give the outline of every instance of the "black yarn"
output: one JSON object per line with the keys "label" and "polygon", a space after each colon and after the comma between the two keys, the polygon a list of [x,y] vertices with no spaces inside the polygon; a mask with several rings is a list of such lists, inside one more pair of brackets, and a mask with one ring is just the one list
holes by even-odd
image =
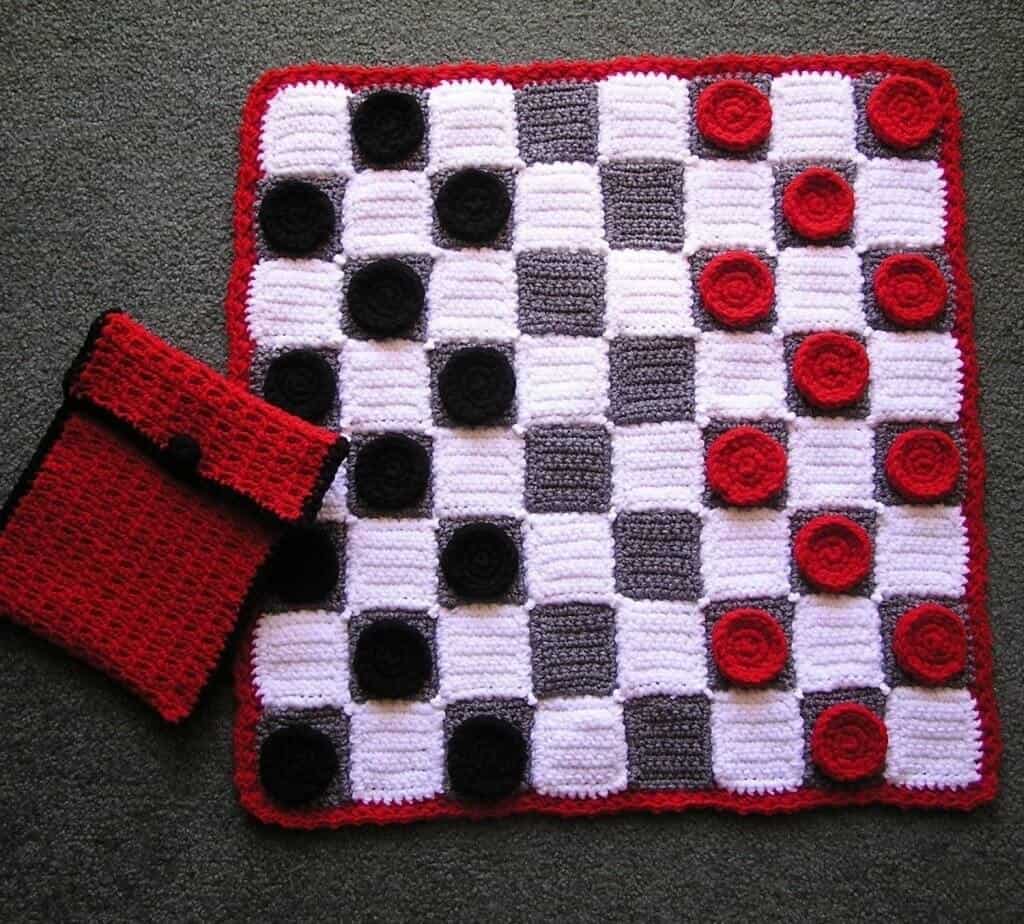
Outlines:
{"label": "black yarn", "polygon": [[191,436],[184,434],[178,434],[171,437],[166,446],[165,457],[173,470],[182,475],[187,475],[195,472],[201,460],[201,451],[199,443]]}
{"label": "black yarn", "polygon": [[467,719],[458,725],[449,739],[447,753],[447,767],[450,786],[455,794],[464,798],[483,801],[496,801],[515,793],[524,779],[527,762],[527,746],[522,731],[512,723],[497,716],[479,715]]}
{"label": "black yarn", "polygon": [[367,697],[375,699],[408,699],[421,693],[429,681],[433,672],[431,651],[428,642],[416,627],[395,619],[380,619],[362,629],[357,640],[353,657],[353,671],[361,689]]}
{"label": "black yarn", "polygon": [[352,275],[347,291],[347,303],[350,317],[373,339],[397,336],[411,329],[424,311],[424,289],[419,274],[408,265],[397,259],[381,259],[361,268]]}
{"label": "black yarn", "polygon": [[339,761],[332,741],[324,732],[304,724],[295,724],[275,730],[265,739],[261,747],[259,761],[259,773],[262,786],[273,800],[287,806],[299,805],[310,802],[324,794],[338,771]]}
{"label": "black yarn", "polygon": [[298,180],[289,180],[275,184],[265,195],[259,208],[259,222],[265,242],[271,249],[290,256],[302,256],[310,253],[327,242],[334,231],[335,219],[333,206],[327,195],[318,187],[310,183]]}
{"label": "black yarn", "polygon": [[505,227],[511,212],[511,199],[501,176],[474,168],[467,168],[452,174],[443,184],[437,195],[435,205],[440,226],[453,238],[470,243],[482,243],[493,241]]}
{"label": "black yarn", "polygon": [[422,142],[425,130],[423,114],[418,101],[413,95],[392,90],[380,90],[369,95],[360,104],[352,117],[352,129],[355,142],[364,159],[371,164],[382,166],[398,163],[413,153]]}
{"label": "black yarn", "polygon": [[508,413],[515,397],[516,385],[514,372],[508,358],[499,350],[486,347],[469,347],[457,351],[451,356],[442,369],[438,379],[439,396],[447,413],[456,422],[469,425],[478,425],[498,420]]}
{"label": "black yarn", "polygon": [[428,452],[419,442],[401,434],[387,434],[372,439],[359,448],[354,467],[354,482],[356,494],[363,503],[373,509],[394,511],[415,505],[423,498],[427,488],[430,465]]}
{"label": "black yarn", "polygon": [[441,555],[441,570],[451,590],[465,599],[485,601],[500,599],[510,591],[517,577],[519,566],[519,554],[516,544],[506,531],[493,523],[475,522],[459,526],[453,533]]}
{"label": "black yarn", "polygon": [[310,524],[291,527],[276,544],[268,561],[266,575],[269,589],[285,602],[296,604],[317,602],[329,596],[337,585],[340,570],[337,551],[334,540],[327,527],[322,524]]}
{"label": "black yarn", "polygon": [[330,365],[322,355],[312,350],[293,350],[275,357],[270,364],[264,380],[263,395],[266,400],[288,412],[314,423],[320,423],[330,410],[335,398],[336,386],[334,373]]}

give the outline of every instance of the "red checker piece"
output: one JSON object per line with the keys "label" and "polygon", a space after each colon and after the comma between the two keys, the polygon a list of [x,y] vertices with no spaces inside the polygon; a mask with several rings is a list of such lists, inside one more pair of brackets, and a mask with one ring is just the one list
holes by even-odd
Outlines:
{"label": "red checker piece", "polygon": [[893,75],[886,78],[872,91],[867,103],[867,117],[872,130],[883,143],[898,150],[908,150],[919,146],[931,138],[937,129],[941,118],[941,109],[938,95],[934,88],[921,79],[908,76]]}
{"label": "red checker piece", "polygon": [[894,323],[907,328],[922,328],[934,323],[942,314],[947,298],[947,284],[942,272],[933,260],[921,254],[895,254],[884,259],[875,271],[873,283],[879,309]]}
{"label": "red checker piece", "polygon": [[746,686],[763,685],[775,679],[784,668],[788,655],[788,643],[783,629],[771,614],[762,609],[750,607],[734,609],[725,614],[716,622],[712,631],[711,646],[714,659],[719,671],[728,682]]}
{"label": "red checker piece", "polygon": [[869,375],[869,358],[864,345],[851,336],[835,332],[821,332],[806,337],[794,353],[792,372],[795,386],[809,405],[821,409],[839,409],[855,404],[863,395],[867,387]]}
{"label": "red checker piece", "polygon": [[888,736],[884,722],[871,710],[859,703],[847,702],[834,705],[824,710],[815,723],[811,737],[812,760],[822,773],[834,780],[845,782],[863,780],[878,775],[884,767],[888,744]]}
{"label": "red checker piece", "polygon": [[782,208],[786,220],[797,234],[812,241],[825,241],[848,232],[852,225],[854,213],[854,196],[852,188],[840,174],[833,170],[823,167],[810,167],[802,172],[789,183],[783,195]]}
{"label": "red checker piece", "polygon": [[798,531],[795,541],[795,556],[798,567],[808,582],[816,588],[825,592],[840,593],[851,590],[868,576],[872,561],[872,542],[866,530],[858,523],[846,516],[834,514],[817,515]]}
{"label": "red checker piece", "polygon": [[781,491],[786,481],[787,459],[785,448],[771,435],[753,426],[740,426],[731,429],[716,438],[709,447],[706,464],[707,477],[710,487],[728,504],[738,506],[754,506],[767,502]]}
{"label": "red checker piece", "polygon": [[899,434],[893,441],[888,451],[885,465],[887,478],[894,489],[908,500],[925,502],[938,500],[948,495],[955,489],[959,476],[961,460],[959,448],[951,436],[942,430],[927,428],[916,428]]}
{"label": "red checker piece", "polygon": [[721,148],[735,152],[748,151],[763,143],[769,136],[772,123],[772,112],[769,98],[755,86],[745,81],[734,79],[725,79],[708,86],[699,96],[696,108],[696,122],[699,131],[704,138]]}
{"label": "red checker piece", "polygon": [[906,611],[897,621],[892,642],[894,655],[901,669],[917,680],[929,684],[942,684],[962,673],[966,666],[968,651],[967,635],[963,620],[951,609],[935,603],[926,603]]}
{"label": "red checker piece", "polygon": [[751,253],[743,251],[730,251],[714,256],[703,269],[698,283],[701,298],[706,310],[721,324],[730,328],[748,327],[765,319],[770,313],[774,297],[774,282],[771,270],[763,261]]}

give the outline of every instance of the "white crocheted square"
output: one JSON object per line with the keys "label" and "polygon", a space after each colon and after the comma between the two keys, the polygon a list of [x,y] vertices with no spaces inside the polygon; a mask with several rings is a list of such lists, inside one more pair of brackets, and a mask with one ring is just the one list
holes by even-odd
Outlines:
{"label": "white crocheted square", "polygon": [[257,263],[252,273],[246,310],[247,327],[254,342],[264,347],[317,346],[337,346],[341,341],[340,312],[342,271],[333,263],[317,260],[268,260]]}
{"label": "white crocheted square", "polygon": [[433,484],[435,510],[439,516],[486,515],[518,515],[523,511],[525,466],[523,437],[511,430],[495,429],[439,429],[435,436],[433,461],[434,479]]}
{"label": "white crocheted square", "polygon": [[773,174],[771,165],[765,162],[753,162],[703,159],[686,169],[685,227],[685,252],[690,255],[701,248],[753,248],[774,252]]}
{"label": "white crocheted square", "polygon": [[692,311],[692,289],[688,262],[681,253],[651,250],[613,250],[608,254],[606,268],[606,299],[608,332],[612,335],[656,337],[695,333]]}
{"label": "white crocheted square", "polygon": [[851,78],[834,73],[794,72],[775,78],[771,85],[772,133],[769,157],[778,160],[820,160],[853,159],[856,154],[857,117]]}
{"label": "white crocheted square", "polygon": [[348,662],[347,623],[340,613],[326,611],[296,611],[261,615],[254,631],[252,655],[253,681],[264,709],[313,708],[327,706],[342,706],[350,700]]}
{"label": "white crocheted square", "polygon": [[428,318],[428,335],[433,338],[513,339],[517,334],[517,282],[514,257],[511,253],[467,250],[442,252],[434,264],[427,291]]}
{"label": "white crocheted square", "polygon": [[959,598],[964,593],[966,582],[968,547],[964,517],[959,507],[926,506],[893,506],[884,508],[878,519],[878,527],[875,572],[878,589],[883,595],[910,594]]}
{"label": "white crocheted square", "polygon": [[339,468],[327,491],[325,492],[318,518],[323,521],[336,522],[344,520],[347,513],[347,467],[343,464]]}
{"label": "white crocheted square", "polygon": [[910,687],[898,687],[889,694],[886,712],[889,746],[885,777],[889,782],[910,787],[963,787],[979,781],[982,756],[981,730],[977,706],[971,693],[963,689],[929,689]]}
{"label": "white crocheted square", "polygon": [[704,616],[695,604],[658,601],[622,600],[616,612],[616,642],[618,661],[618,690],[624,698],[659,695],[684,695],[702,693],[708,684]]}
{"label": "white crocheted square", "polygon": [[602,159],[640,160],[653,159],[682,161],[689,156],[689,98],[687,81],[667,74],[616,74],[598,83],[599,128],[599,154]]}
{"label": "white crocheted square", "polygon": [[871,414],[878,420],[937,421],[953,423],[959,419],[962,393],[962,361],[955,339],[951,334],[930,332],[894,333],[874,331],[867,342],[871,368]]}
{"label": "white crocheted square", "polygon": [[522,608],[509,606],[476,606],[441,611],[438,618],[437,637],[441,696],[447,702],[472,698],[527,698],[531,693],[531,653],[527,614]]}
{"label": "white crocheted square", "polygon": [[884,681],[881,626],[877,605],[868,598],[833,595],[804,595],[796,602],[793,626],[793,660],[798,688],[805,691],[828,691],[847,688],[880,687]]}
{"label": "white crocheted square", "polygon": [[603,207],[599,177],[596,166],[581,163],[531,164],[518,175],[515,208],[515,245],[520,248],[559,248],[605,250]]}
{"label": "white crocheted square", "polygon": [[709,418],[719,417],[738,418],[780,418],[786,414],[786,371],[782,339],[770,334],[743,334],[708,331],[697,340],[695,382],[697,415]]}
{"label": "white crocheted square", "polygon": [[778,255],[776,274],[776,310],[780,329],[786,333],[835,330],[863,333],[866,328],[863,304],[863,284],[860,259],[853,248],[805,247],[784,248]]}
{"label": "white crocheted square", "polygon": [[936,162],[902,159],[872,159],[860,166],[854,186],[856,203],[855,236],[858,249],[885,247],[904,248],[941,247],[945,241],[946,215],[946,184],[942,169]]}
{"label": "white crocheted square", "polygon": [[436,541],[433,524],[427,520],[362,519],[349,524],[346,546],[347,564],[346,593],[349,606],[355,609],[394,606],[427,608],[435,603],[437,588],[437,562]]}
{"label": "white crocheted square", "polygon": [[519,339],[517,350],[517,395],[520,421],[524,423],[559,422],[598,422],[603,420],[607,407],[608,377],[608,343],[602,338],[559,336],[542,337],[524,336]]}
{"label": "white crocheted square", "polygon": [[349,767],[352,797],[356,802],[385,803],[409,802],[428,798],[442,791],[444,772],[443,712],[428,703],[404,703],[366,703],[355,707],[351,717]]}
{"label": "white crocheted square", "polygon": [[436,170],[466,166],[483,167],[513,167],[520,163],[518,152],[514,89],[508,84],[481,80],[469,80],[441,84],[430,91],[428,101],[430,135],[429,140],[430,168]]}
{"label": "white crocheted square", "polygon": [[613,468],[612,477],[614,506],[619,510],[699,509],[704,489],[703,435],[697,424],[686,422],[662,422],[658,423],[615,427],[612,436]]}
{"label": "white crocheted square", "polygon": [[415,171],[370,171],[359,172],[347,183],[343,203],[343,223],[342,246],[348,256],[379,256],[429,252],[432,247],[432,197],[426,174]]}
{"label": "white crocheted square", "polygon": [[259,156],[262,167],[269,175],[346,175],[352,173],[352,157],[349,122],[349,90],[342,85],[317,82],[297,84],[282,88],[270,100],[263,120]]}
{"label": "white crocheted square", "polygon": [[409,341],[368,341],[348,340],[341,355],[341,413],[345,428],[366,428],[425,427],[430,423],[429,384],[428,363],[423,343]]}
{"label": "white crocheted square", "polygon": [[627,746],[621,705],[611,698],[578,697],[573,698],[541,700],[536,709],[532,736],[532,780],[534,788],[542,794],[581,797],[598,797],[624,789],[627,784]]}
{"label": "white crocheted square", "polygon": [[731,690],[715,693],[711,708],[712,764],[715,781],[721,786],[732,791],[753,793],[776,792],[798,788],[802,783],[804,772],[804,744],[803,723],[796,693],[776,691],[746,691]]}
{"label": "white crocheted square", "polygon": [[874,504],[874,444],[872,428],[865,421],[807,417],[799,417],[792,423],[789,438],[789,503],[796,507],[817,507],[833,505],[869,506]]}
{"label": "white crocheted square", "polygon": [[786,595],[790,589],[789,520],[785,511],[767,510],[711,509],[706,511],[701,536],[702,573],[705,596],[713,600]]}
{"label": "white crocheted square", "polygon": [[583,602],[610,603],[614,594],[613,566],[614,556],[610,521],[606,516],[581,514],[530,515],[526,524],[525,534],[527,587],[530,598],[538,603]]}

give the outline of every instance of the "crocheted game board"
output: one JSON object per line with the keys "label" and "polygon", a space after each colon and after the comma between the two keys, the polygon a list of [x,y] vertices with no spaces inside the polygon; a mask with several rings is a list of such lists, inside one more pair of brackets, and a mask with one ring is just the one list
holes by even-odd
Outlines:
{"label": "crocheted game board", "polygon": [[857,802],[968,809],[994,796],[999,749],[984,593],[983,480],[955,89],[941,68],[887,57],[725,58],[390,69],[310,66],[269,73],[254,87],[245,111],[236,210],[237,257],[227,303],[232,373],[277,405],[350,435],[352,449],[316,524],[278,547],[270,602],[251,630],[238,664],[237,782],[245,807],[263,820],[303,827],[533,811],[567,815],[707,806],[760,813]]}

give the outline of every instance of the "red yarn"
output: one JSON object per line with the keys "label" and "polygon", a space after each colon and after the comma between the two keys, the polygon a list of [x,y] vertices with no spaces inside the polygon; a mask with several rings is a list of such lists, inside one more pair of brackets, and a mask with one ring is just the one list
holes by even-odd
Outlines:
{"label": "red yarn", "polygon": [[774,282],[771,270],[763,261],[751,253],[743,251],[729,251],[717,255],[709,261],[701,273],[698,283],[701,299],[706,310],[723,325],[730,328],[749,327],[765,319],[770,314],[774,298]]}
{"label": "red yarn", "polygon": [[884,79],[870,94],[866,107],[868,121],[873,131],[883,143],[898,150],[907,150],[921,145],[934,135],[939,125],[942,113],[938,95],[930,84],[913,76],[894,75]]}
{"label": "red yarn", "polygon": [[783,195],[782,208],[786,220],[797,234],[812,241],[826,241],[848,232],[852,226],[854,211],[854,196],[852,188],[840,174],[833,170],[823,167],[810,167],[803,171],[788,184]]}
{"label": "red yarn", "polygon": [[746,607],[732,610],[722,616],[714,625],[711,635],[711,647],[716,666],[724,678],[732,683],[745,686],[759,686],[774,680],[784,668],[788,655],[788,643],[783,629],[771,614],[760,608]]}
{"label": "red yarn", "polygon": [[842,782],[851,782],[867,779],[880,774],[885,765],[888,743],[888,736],[884,722],[872,711],[860,703],[847,702],[834,705],[824,710],[815,722],[811,737],[812,759],[821,772],[832,779]]}
{"label": "red yarn", "polygon": [[848,407],[859,401],[867,388],[869,376],[869,358],[864,345],[851,336],[835,332],[822,332],[809,335],[800,343],[793,356],[792,373],[795,386],[807,403],[816,408],[831,410]]}
{"label": "red yarn", "polygon": [[786,450],[773,436],[753,426],[739,426],[729,430],[716,438],[708,449],[706,465],[708,485],[728,504],[739,506],[755,506],[767,502],[781,491],[785,484],[787,468]]}
{"label": "red yarn", "polygon": [[894,323],[911,329],[928,327],[942,315],[947,299],[947,284],[942,272],[933,260],[921,254],[894,254],[884,259],[875,271],[873,282],[877,302],[881,311]]}
{"label": "red yarn", "polygon": [[892,639],[893,652],[900,667],[914,679],[927,684],[943,684],[962,673],[967,664],[968,640],[963,620],[951,609],[935,603],[925,603],[904,612],[897,622]]}
{"label": "red yarn", "polygon": [[930,428],[916,428],[899,434],[893,441],[887,453],[885,467],[887,478],[894,489],[909,500],[923,502],[936,501],[948,495],[955,489],[959,476],[961,462],[959,449],[950,435],[944,431]]}
{"label": "red yarn", "polygon": [[725,79],[713,83],[701,92],[696,104],[696,125],[702,136],[719,147],[730,151],[741,152],[751,150],[766,141],[770,133],[772,124],[772,111],[769,99],[762,91],[752,84],[739,79]]}
{"label": "red yarn", "polygon": [[841,593],[851,590],[867,577],[871,570],[872,556],[872,542],[866,530],[849,517],[833,514],[817,515],[798,531],[795,541],[795,558],[800,571],[810,584],[820,590],[833,593]]}

